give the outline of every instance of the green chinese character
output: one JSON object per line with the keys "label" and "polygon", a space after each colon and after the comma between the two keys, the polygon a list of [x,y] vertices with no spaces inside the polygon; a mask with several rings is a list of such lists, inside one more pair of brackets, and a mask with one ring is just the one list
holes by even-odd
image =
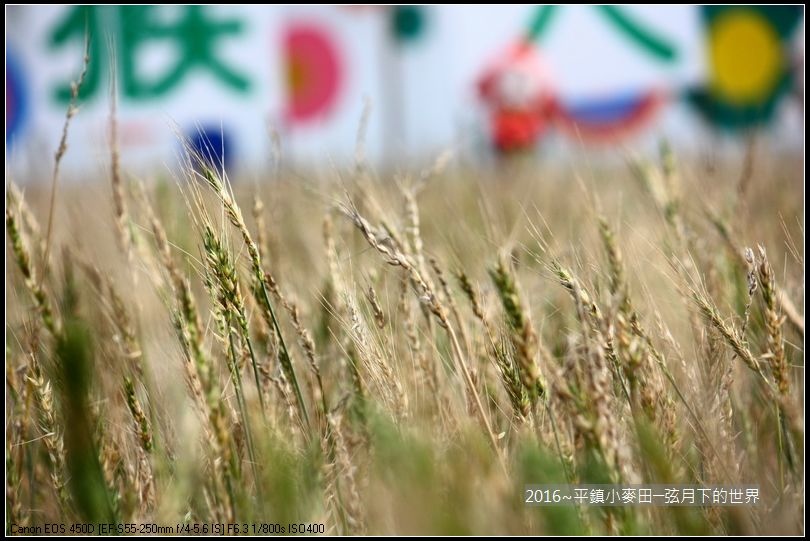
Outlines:
{"label": "green chinese character", "polygon": [[[230,69],[217,58],[216,46],[220,39],[229,35],[241,35],[243,24],[238,20],[214,21],[208,19],[203,6],[187,6],[179,21],[173,25],[160,23],[156,16],[157,6],[121,6],[119,12],[121,27],[121,57],[122,83],[125,95],[137,99],[149,98],[162,95],[179,84],[190,71],[196,68],[208,70],[222,82],[241,93],[248,90],[249,82],[245,77]],[[161,77],[151,81],[142,76],[137,69],[138,54],[141,47],[155,40],[165,40],[174,43],[178,50],[178,58],[174,67]]]}
{"label": "green chinese character", "polygon": [[[67,16],[57,26],[51,34],[48,45],[52,49],[60,47],[66,43],[74,40],[80,42],[84,46],[86,42],[89,59],[86,77],[80,89],[79,98],[85,99],[95,95],[101,81],[101,71],[106,57],[103,42],[99,39],[100,29],[100,10],[105,9],[95,6],[77,6],[68,12]],[[71,86],[69,82],[56,87],[54,94],[56,99],[61,103],[67,104],[71,97]]]}
{"label": "green chinese character", "polygon": [[[223,63],[216,54],[217,45],[224,37],[240,35],[243,31],[243,23],[237,20],[216,21],[207,16],[204,6],[185,6],[178,21],[166,23],[158,11],[166,8],[155,6],[118,6],[114,7],[76,6],[54,29],[49,42],[50,48],[56,48],[72,40],[87,40],[89,56],[88,73],[80,95],[82,99],[93,97],[98,91],[104,71],[110,67],[110,48],[115,47],[123,96],[138,100],[148,99],[164,95],[180,84],[189,73],[196,69],[209,71],[221,82],[239,92],[246,92],[250,85],[249,80]],[[176,57],[170,69],[156,77],[149,77],[143,74],[139,62],[144,46],[154,42],[172,44]],[[71,96],[69,83],[56,87],[55,96],[61,102],[67,102]],[[114,42],[106,32],[116,35]]]}
{"label": "green chinese character", "polygon": [[[602,5],[595,8],[628,39],[634,42],[642,48],[649,54],[665,62],[670,62],[675,59],[676,51],[667,41],[644,28],[617,6]],[[526,34],[527,41],[533,41],[542,38],[548,30],[549,26],[557,11],[557,5],[546,5],[537,9]]]}

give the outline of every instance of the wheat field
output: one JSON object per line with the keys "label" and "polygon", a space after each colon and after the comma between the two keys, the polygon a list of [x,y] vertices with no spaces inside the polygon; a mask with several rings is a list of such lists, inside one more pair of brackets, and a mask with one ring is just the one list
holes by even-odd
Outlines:
{"label": "wheat field", "polygon": [[[231,179],[192,155],[177,170],[139,177],[122,170],[115,145],[99,179],[59,181],[54,198],[48,182],[18,185],[6,180],[6,533],[41,533],[44,524],[62,524],[68,533],[100,533],[104,524],[117,525],[118,533],[493,534],[801,534],[804,514],[804,253],[802,157],[752,151],[741,160],[683,158],[664,145],[656,159],[628,157],[623,164],[559,166],[528,160],[480,168],[445,155],[423,168],[379,173],[361,159],[351,166],[299,171],[283,167]],[[524,485],[555,483],[758,484],[761,504],[751,507],[529,507],[524,504]]]}

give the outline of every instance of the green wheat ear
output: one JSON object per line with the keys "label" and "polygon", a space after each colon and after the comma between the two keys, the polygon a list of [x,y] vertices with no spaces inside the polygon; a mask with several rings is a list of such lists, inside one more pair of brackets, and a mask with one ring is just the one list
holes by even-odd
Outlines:
{"label": "green wheat ear", "polygon": [[511,330],[511,336],[516,354],[518,370],[521,380],[532,402],[536,401],[537,397],[545,392],[545,385],[537,361],[537,356],[539,352],[539,338],[533,326],[530,315],[524,305],[519,294],[516,280],[504,257],[500,257],[494,268],[490,269],[489,273],[499,295],[508,324]]}
{"label": "green wheat ear", "polygon": [[69,429],[65,431],[65,440],[67,467],[70,476],[69,483],[73,501],[79,513],[85,521],[115,523],[117,519],[114,511],[112,498],[105,480],[99,458],[98,446],[93,433],[93,424],[89,405],[94,369],[94,348],[86,322],[71,317],[65,323],[64,330],[57,341],[56,351],[62,377],[62,407],[66,425]]}

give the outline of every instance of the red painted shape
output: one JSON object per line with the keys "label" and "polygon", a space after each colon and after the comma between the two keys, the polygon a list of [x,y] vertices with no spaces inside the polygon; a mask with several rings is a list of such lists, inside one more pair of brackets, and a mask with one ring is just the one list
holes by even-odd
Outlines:
{"label": "red painted shape", "polygon": [[325,117],[331,112],[336,102],[343,83],[343,72],[338,47],[333,37],[324,27],[309,21],[291,23],[285,30],[283,38],[287,99],[286,118],[292,122],[304,122]]}

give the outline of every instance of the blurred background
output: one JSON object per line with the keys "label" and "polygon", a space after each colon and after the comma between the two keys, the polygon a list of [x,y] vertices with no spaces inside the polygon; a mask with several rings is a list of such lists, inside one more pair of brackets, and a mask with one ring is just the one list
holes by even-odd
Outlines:
{"label": "blurred background", "polygon": [[711,7],[707,6],[316,6],[311,7],[197,6],[18,6],[6,8],[6,167],[21,181],[48,180],[74,81],[79,80],[85,48],[90,55],[63,167],[75,176],[101,170],[108,157],[111,96],[116,94],[118,135],[123,164],[132,172],[153,170],[177,162],[183,139],[237,171],[265,168],[280,154],[292,164],[315,166],[353,162],[358,148],[358,132],[364,127],[361,149],[374,164],[393,167],[429,160],[448,148],[469,162],[495,162],[515,156],[536,156],[545,160],[621,158],[629,149],[646,153],[666,137],[685,154],[742,153],[755,142],[778,153],[803,149],[804,21],[802,6]]}

